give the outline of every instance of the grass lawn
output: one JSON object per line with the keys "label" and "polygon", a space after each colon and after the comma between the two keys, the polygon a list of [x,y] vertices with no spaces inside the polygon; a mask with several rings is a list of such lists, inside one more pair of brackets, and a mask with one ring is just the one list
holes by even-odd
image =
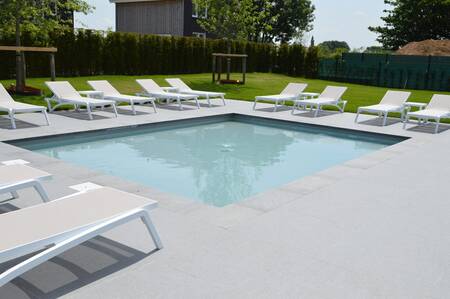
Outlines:
{"label": "grass lawn", "polygon": [[[121,92],[125,94],[133,94],[140,91],[139,86],[134,80],[140,78],[152,78],[162,86],[168,86],[163,78],[173,77],[177,77],[181,78],[194,89],[202,90],[226,92],[227,98],[251,101],[258,95],[264,95],[277,94],[290,82],[303,82],[308,83],[307,92],[321,92],[328,85],[336,85],[347,86],[348,89],[343,98],[349,102],[345,111],[352,112],[356,112],[358,106],[365,106],[378,103],[388,88],[377,87],[345,83],[320,80],[315,80],[268,73],[251,73],[247,75],[247,85],[216,85],[211,83],[211,74],[167,75],[139,76],[103,76],[58,78],[58,80],[66,80],[71,82],[76,89],[81,90],[87,90],[91,89],[85,81],[105,79],[109,81]],[[412,90],[412,95],[408,101],[424,102],[428,102],[434,93],[439,93],[450,94],[447,92],[438,92],[418,90]],[[31,78],[27,80],[27,85],[43,89],[46,95],[50,95],[50,91],[46,87],[44,83],[49,78]],[[16,100],[32,104],[45,105],[44,97],[31,97],[15,96]],[[12,80],[0,80],[0,82],[7,86],[15,81]],[[237,74],[234,77],[239,78]]]}

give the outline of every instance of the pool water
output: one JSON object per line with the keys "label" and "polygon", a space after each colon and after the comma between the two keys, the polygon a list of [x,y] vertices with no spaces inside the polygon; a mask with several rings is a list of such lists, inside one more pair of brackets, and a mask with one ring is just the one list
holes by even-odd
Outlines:
{"label": "pool water", "polygon": [[212,205],[222,207],[245,199],[258,193],[274,188],[385,147],[401,141],[395,137],[362,134],[351,131],[339,130],[245,117],[221,117],[203,120],[177,122],[118,130],[76,134],[12,143],[42,154],[80,165],[171,193]]}

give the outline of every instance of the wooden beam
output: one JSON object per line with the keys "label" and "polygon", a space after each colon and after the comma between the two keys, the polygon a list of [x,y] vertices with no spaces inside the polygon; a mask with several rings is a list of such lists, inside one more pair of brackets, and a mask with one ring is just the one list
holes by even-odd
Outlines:
{"label": "wooden beam", "polygon": [[51,47],[47,48],[43,47],[25,47],[7,46],[0,46],[0,51],[6,51],[25,52],[42,52],[53,53],[57,52],[57,48]]}

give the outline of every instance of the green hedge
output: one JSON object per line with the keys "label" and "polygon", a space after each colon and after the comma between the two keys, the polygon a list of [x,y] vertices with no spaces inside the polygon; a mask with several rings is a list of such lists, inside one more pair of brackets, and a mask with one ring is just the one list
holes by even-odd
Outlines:
{"label": "green hedge", "polygon": [[[59,48],[56,57],[56,71],[58,76],[111,75],[135,75],[197,73],[210,72],[212,61],[211,54],[215,52],[226,52],[227,44],[224,40],[203,39],[190,37],[165,37],[161,36],[111,32],[107,33],[89,30],[77,30],[72,32],[56,33],[51,35],[50,40],[44,41],[26,34],[23,35],[23,43],[27,46],[53,46]],[[318,59],[317,51],[312,51],[300,45],[280,45],[234,41],[231,45],[232,53],[245,53],[249,55],[247,67],[248,72],[273,72],[299,76],[315,77],[317,73]],[[27,77],[49,76],[49,60],[46,54],[38,53],[26,53]],[[15,78],[15,62],[14,53],[0,52],[0,79]],[[0,45],[14,45],[14,37],[0,37]],[[232,70],[237,72],[241,70],[241,62],[233,59]]]}

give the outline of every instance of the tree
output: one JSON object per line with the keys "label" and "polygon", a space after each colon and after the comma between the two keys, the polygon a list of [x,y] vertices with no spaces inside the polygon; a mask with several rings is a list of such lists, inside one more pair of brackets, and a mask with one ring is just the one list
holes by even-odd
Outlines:
{"label": "tree", "polygon": [[350,51],[350,48],[347,42],[343,41],[338,41],[334,40],[332,41],[325,41],[319,44],[318,46],[324,48],[325,48],[331,52],[333,52],[337,50],[338,49],[344,49],[348,51]]}
{"label": "tree", "polygon": [[[193,0],[193,4],[196,5],[198,10],[203,11],[208,11],[207,15],[197,19],[197,23],[205,30],[216,35],[217,37],[225,39],[227,42],[227,52],[231,53],[231,39],[242,40],[247,40],[255,31],[256,24],[260,22],[265,12],[258,12],[252,0]],[[231,59],[227,57],[227,79],[230,79],[231,65]]]}
{"label": "tree", "polygon": [[318,47],[314,46],[310,46],[307,51],[305,58],[305,76],[308,78],[316,78],[318,74],[319,68],[319,51]]}
{"label": "tree", "polygon": [[332,58],[336,58],[341,57],[343,53],[345,53],[350,52],[350,48],[347,42],[343,41],[327,41],[320,43],[318,46],[318,52],[320,57]]}
{"label": "tree", "polygon": [[[86,13],[90,10],[90,6],[83,0],[0,0],[0,36],[15,34],[15,46],[22,46],[21,36],[23,31],[43,37],[47,36],[52,32],[57,30],[59,31],[66,30],[73,26],[71,18],[67,18],[67,14],[71,15],[73,11]],[[25,83],[24,58],[23,54],[16,53],[16,91],[20,92],[24,91]]]}
{"label": "tree", "polygon": [[254,41],[267,42],[277,41],[275,42],[287,43],[295,39],[301,39],[304,33],[312,30],[312,23],[314,19],[314,15],[315,7],[310,0],[258,0],[255,1],[256,11],[261,12],[260,21],[256,26],[256,32],[249,38]]}
{"label": "tree", "polygon": [[384,26],[373,27],[369,27],[370,30],[379,34],[377,41],[381,43],[385,49],[389,49],[396,50],[410,42],[431,39],[441,40],[450,38],[450,0],[383,0],[387,4],[393,8],[384,10],[387,15],[380,18],[385,22]]}
{"label": "tree", "polygon": [[220,38],[229,40],[233,39],[242,40],[246,40],[255,30],[255,26],[259,21],[263,12],[258,13],[252,0],[193,0],[193,4],[196,5],[198,10],[203,11],[207,10],[207,15],[197,19],[197,23],[206,31],[215,35]]}

